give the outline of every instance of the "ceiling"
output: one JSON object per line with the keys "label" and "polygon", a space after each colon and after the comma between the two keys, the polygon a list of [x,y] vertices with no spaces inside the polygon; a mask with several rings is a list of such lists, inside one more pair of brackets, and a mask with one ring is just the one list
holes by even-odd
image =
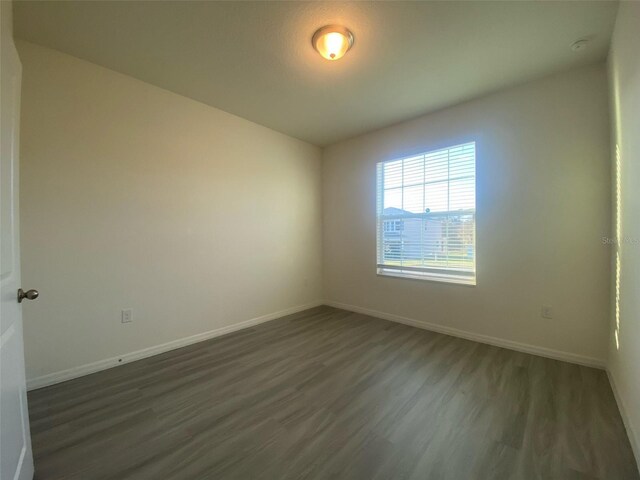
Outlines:
{"label": "ceiling", "polygon": [[[71,1],[15,2],[15,32],[18,37],[79,57],[210,105],[300,139],[322,146],[551,73],[605,59],[617,10],[617,2],[543,1],[484,2],[315,2]],[[349,27],[355,35],[355,46],[341,60],[330,62],[319,56],[311,46],[311,36],[318,27],[335,23]],[[583,37],[592,38],[587,49],[574,53],[569,45]]]}

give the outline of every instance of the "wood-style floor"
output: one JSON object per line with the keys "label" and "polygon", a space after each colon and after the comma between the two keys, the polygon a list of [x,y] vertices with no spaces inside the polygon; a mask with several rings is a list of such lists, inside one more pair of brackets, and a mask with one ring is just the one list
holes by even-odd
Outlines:
{"label": "wood-style floor", "polygon": [[640,478],[605,372],[481,344],[327,307],[320,307],[239,332],[30,393],[29,400],[37,479],[157,479],[434,479],[438,480],[509,479],[596,479],[619,480]]}

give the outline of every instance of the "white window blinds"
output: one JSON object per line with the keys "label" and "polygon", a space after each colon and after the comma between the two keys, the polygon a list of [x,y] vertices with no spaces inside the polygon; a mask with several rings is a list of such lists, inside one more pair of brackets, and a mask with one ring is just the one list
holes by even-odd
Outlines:
{"label": "white window blinds", "polygon": [[476,261],[475,236],[475,142],[465,144],[400,159],[377,163],[377,273],[391,275],[447,281],[459,283],[475,284]]}

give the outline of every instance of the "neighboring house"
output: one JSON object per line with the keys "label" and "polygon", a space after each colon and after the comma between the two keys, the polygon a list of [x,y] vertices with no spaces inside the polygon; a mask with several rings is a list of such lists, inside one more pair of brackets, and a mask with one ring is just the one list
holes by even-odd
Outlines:
{"label": "neighboring house", "polygon": [[[467,268],[474,260],[474,217],[467,214],[434,215],[416,217],[414,213],[394,207],[390,207],[383,210],[383,216],[390,216],[390,220],[383,220],[384,243],[384,257],[386,262],[402,261],[404,265],[427,265],[435,267],[448,267]],[[400,218],[406,215],[408,218]]]}
{"label": "neighboring house", "polygon": [[[437,259],[438,254],[444,254],[444,242],[443,233],[446,220],[444,217],[424,218],[409,217],[404,219],[396,218],[384,221],[384,234],[385,256],[392,260],[396,258],[399,260],[402,251],[402,258],[419,260],[424,259]],[[412,215],[409,211],[393,207],[384,208],[383,215],[395,216],[402,215]]]}

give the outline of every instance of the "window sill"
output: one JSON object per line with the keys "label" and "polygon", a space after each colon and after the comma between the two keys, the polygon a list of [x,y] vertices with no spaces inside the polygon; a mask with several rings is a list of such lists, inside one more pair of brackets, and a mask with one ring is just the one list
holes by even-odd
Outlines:
{"label": "window sill", "polygon": [[466,286],[476,286],[476,277],[464,277],[447,274],[441,274],[429,272],[405,272],[391,269],[379,268],[377,270],[377,275],[391,277],[414,280],[427,281],[433,282],[454,284]]}

